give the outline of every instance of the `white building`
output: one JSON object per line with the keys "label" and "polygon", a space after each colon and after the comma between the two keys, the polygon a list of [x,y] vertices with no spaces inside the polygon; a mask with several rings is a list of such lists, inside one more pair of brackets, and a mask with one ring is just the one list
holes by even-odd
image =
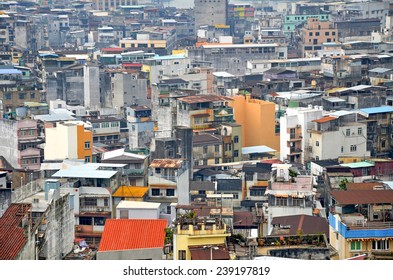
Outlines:
{"label": "white building", "polygon": [[313,121],[314,123],[314,128],[310,130],[308,150],[311,158],[318,160],[333,159],[344,156],[351,157],[369,157],[370,153],[367,149],[367,124],[358,122],[356,120],[358,114],[351,112],[342,112],[340,111]]}
{"label": "white building", "polygon": [[190,67],[191,59],[187,57],[183,54],[179,54],[177,55],[157,56],[153,58],[149,58],[144,60],[143,64],[142,71],[148,73],[149,78],[150,80],[150,84],[158,83],[163,77],[172,77],[185,74],[189,72]]}
{"label": "white building", "polygon": [[308,130],[313,127],[313,120],[321,118],[323,110],[322,107],[316,106],[314,107],[310,106],[307,108],[287,108],[285,115],[280,118],[280,160],[287,160],[294,162],[304,163],[307,158],[306,144],[309,142],[309,135]]}
{"label": "white building", "polygon": [[160,213],[160,203],[147,202],[133,201],[129,201],[123,200],[117,205],[116,210],[116,218],[119,219],[159,219]]}

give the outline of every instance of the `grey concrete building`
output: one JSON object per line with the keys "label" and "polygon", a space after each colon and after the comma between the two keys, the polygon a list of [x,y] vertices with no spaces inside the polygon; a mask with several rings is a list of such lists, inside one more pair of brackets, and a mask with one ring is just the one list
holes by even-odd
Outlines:
{"label": "grey concrete building", "polygon": [[212,26],[220,24],[225,25],[227,24],[228,0],[218,0],[214,1],[202,0],[194,0],[195,25],[196,31],[201,26],[206,25],[210,25]]}
{"label": "grey concrete building", "polygon": [[247,62],[251,57],[254,59],[287,59],[287,46],[278,44],[213,44],[211,45],[203,45],[200,47],[190,47],[186,49],[189,58],[191,58],[195,64],[210,62],[215,71],[224,71],[234,75],[243,75],[246,71]]}

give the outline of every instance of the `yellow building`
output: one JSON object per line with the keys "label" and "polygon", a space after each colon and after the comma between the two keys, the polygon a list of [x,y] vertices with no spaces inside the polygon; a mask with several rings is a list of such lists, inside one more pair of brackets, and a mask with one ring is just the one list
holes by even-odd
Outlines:
{"label": "yellow building", "polygon": [[275,118],[276,112],[274,103],[256,99],[252,99],[250,95],[246,94],[247,95],[237,95],[233,97],[233,101],[229,102],[230,106],[234,109],[235,121],[242,126],[242,147],[259,146],[264,145],[276,150],[279,151],[280,149],[279,133],[276,133],[276,120]]}
{"label": "yellow building", "polygon": [[178,224],[174,234],[173,241],[174,246],[173,249],[174,251],[173,260],[211,259],[229,259],[229,254],[226,248],[226,237],[231,235],[227,231],[227,225],[216,223],[214,219],[212,223],[203,223],[198,222],[196,225],[184,223],[180,223]]}

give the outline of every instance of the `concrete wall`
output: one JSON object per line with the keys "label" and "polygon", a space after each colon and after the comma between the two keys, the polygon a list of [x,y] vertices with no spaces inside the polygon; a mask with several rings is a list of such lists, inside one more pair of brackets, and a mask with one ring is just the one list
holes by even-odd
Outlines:
{"label": "concrete wall", "polygon": [[91,109],[95,109],[101,106],[100,97],[100,83],[99,78],[100,76],[99,69],[98,65],[85,65],[84,68],[84,103],[85,107]]}
{"label": "concrete wall", "polygon": [[253,99],[251,99],[250,95],[238,95],[234,96],[234,100],[230,102],[230,106],[234,109],[235,121],[242,126],[242,143],[243,147],[265,145],[273,149],[279,151],[280,147],[279,137],[281,136],[275,134],[275,103]]}
{"label": "concrete wall", "polygon": [[15,168],[19,168],[20,164],[18,161],[18,154],[19,156],[18,147],[17,124],[18,122],[4,119],[0,119],[0,154]]}
{"label": "concrete wall", "polygon": [[127,211],[128,213],[128,219],[159,219],[160,214],[159,212],[159,208],[155,209],[144,209],[142,208],[138,209],[132,208],[134,209],[116,207],[116,217],[119,218],[120,218],[120,211]]}
{"label": "concrete wall", "polygon": [[195,27],[196,30],[198,30],[200,26],[205,25],[213,26],[218,24],[227,25],[227,18],[228,0],[217,0],[215,3],[211,2],[207,2],[199,0],[194,0]]}
{"label": "concrete wall", "polygon": [[99,251],[97,253],[97,260],[162,260],[163,253],[163,249],[161,248],[153,248],[149,249],[142,249],[130,250],[108,251],[103,252]]}
{"label": "concrete wall", "polygon": [[58,126],[53,128],[45,128],[46,142],[44,148],[44,159],[48,160],[67,159],[65,158],[74,159],[78,159],[77,140],[77,126],[75,125],[67,126],[58,124]]}

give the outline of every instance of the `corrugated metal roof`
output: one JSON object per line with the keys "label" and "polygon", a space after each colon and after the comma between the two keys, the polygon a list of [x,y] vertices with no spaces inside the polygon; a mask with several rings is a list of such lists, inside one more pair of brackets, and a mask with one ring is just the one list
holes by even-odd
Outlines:
{"label": "corrugated metal roof", "polygon": [[371,162],[363,161],[361,162],[349,163],[343,164],[339,164],[342,166],[352,168],[362,168],[371,167],[375,166],[375,163]]}
{"label": "corrugated metal roof", "polygon": [[22,73],[22,71],[15,69],[0,69],[0,75],[12,75],[17,74],[21,75]]}
{"label": "corrugated metal roof", "polygon": [[25,216],[31,208],[31,204],[21,203],[16,204],[12,203],[8,208],[4,214],[0,219],[0,260],[14,260],[22,249],[25,244],[27,240],[27,236],[25,234],[25,229],[20,226]]}
{"label": "corrugated metal roof", "polygon": [[114,176],[118,171],[114,170],[102,170],[98,168],[121,168],[127,165],[125,164],[114,164],[92,163],[88,163],[88,164],[77,166],[73,166],[68,169],[62,169],[52,175],[52,177],[69,178],[95,178],[108,179]]}
{"label": "corrugated metal roof", "polygon": [[262,153],[271,153],[277,151],[267,146],[263,145],[260,146],[256,146],[246,147],[242,148],[242,154]]}
{"label": "corrugated metal roof", "polygon": [[360,111],[369,114],[387,113],[392,113],[393,111],[393,107],[391,106],[380,106],[382,107],[377,107],[365,108],[358,110]]}
{"label": "corrugated metal roof", "polygon": [[179,168],[182,166],[183,160],[181,159],[155,159],[151,162],[150,167],[155,168]]}
{"label": "corrugated metal roof", "polygon": [[106,222],[98,250],[98,252],[122,250],[129,250],[151,248],[164,248],[165,233],[165,229],[167,225],[167,220],[160,219],[156,220],[152,219],[108,219]]}
{"label": "corrugated metal roof", "polygon": [[311,121],[313,122],[320,123],[325,123],[330,121],[338,119],[336,118],[338,117],[331,116],[327,116],[316,120]]}
{"label": "corrugated metal roof", "polygon": [[392,69],[385,68],[379,67],[369,70],[369,72],[381,74],[391,71]]}
{"label": "corrugated metal roof", "polygon": [[229,260],[230,256],[228,251],[224,244],[214,245],[210,245],[210,244],[207,246],[188,246],[189,249],[191,254],[191,259],[194,260]]}
{"label": "corrugated metal roof", "polygon": [[159,209],[161,203],[147,202],[134,201],[130,201],[122,200],[117,206],[116,208],[129,209]]}
{"label": "corrugated metal roof", "polygon": [[126,197],[133,198],[131,197],[137,198],[141,198],[147,193],[148,189],[148,187],[128,186],[120,186],[115,192],[112,196],[115,197]]}
{"label": "corrugated metal roof", "polygon": [[331,193],[332,197],[336,200],[339,205],[360,204],[386,203],[393,203],[393,190],[349,190],[345,191],[332,191]]}
{"label": "corrugated metal roof", "polygon": [[195,96],[190,96],[179,98],[180,101],[190,104],[197,103],[211,102],[226,101],[231,101],[232,99],[228,97],[213,95],[193,95]]}
{"label": "corrugated metal roof", "polygon": [[[324,233],[328,238],[329,234],[329,228],[328,221],[324,218],[315,216],[301,215],[295,215],[291,216],[287,216],[277,217],[273,218],[271,224],[276,226],[271,235],[274,236],[293,235],[297,235],[299,230],[301,230],[303,234],[317,234]],[[289,226],[289,228],[285,231],[278,229],[279,226],[283,227],[284,226]]]}
{"label": "corrugated metal roof", "polygon": [[97,196],[95,195],[103,196],[107,195],[110,196],[110,192],[105,188],[93,187],[80,187],[79,190],[79,194],[87,196],[92,195]]}

